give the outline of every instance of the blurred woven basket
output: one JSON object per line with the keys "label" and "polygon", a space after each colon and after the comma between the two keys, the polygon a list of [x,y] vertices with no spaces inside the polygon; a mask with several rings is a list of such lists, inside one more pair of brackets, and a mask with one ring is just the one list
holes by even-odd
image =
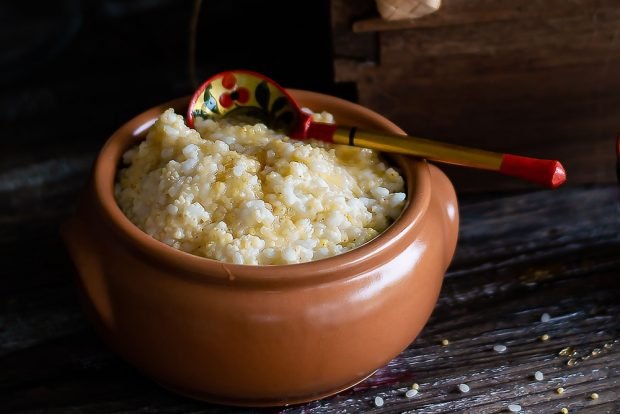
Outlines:
{"label": "blurred woven basket", "polygon": [[441,0],[376,0],[377,8],[383,19],[390,20],[398,20],[418,18],[437,11],[441,5]]}

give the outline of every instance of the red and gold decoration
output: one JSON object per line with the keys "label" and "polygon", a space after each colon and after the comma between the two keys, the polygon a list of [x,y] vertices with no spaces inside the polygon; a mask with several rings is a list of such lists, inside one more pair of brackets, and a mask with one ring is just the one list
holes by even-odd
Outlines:
{"label": "red and gold decoration", "polygon": [[410,136],[403,136],[359,130],[355,127],[348,127],[311,121],[311,116],[302,111],[299,106],[285,90],[274,81],[261,74],[243,70],[235,70],[217,74],[208,80],[196,91],[189,105],[187,117],[189,125],[193,127],[195,117],[216,119],[232,116],[263,123],[296,139],[304,139],[311,138],[337,144],[365,147],[381,151],[405,154],[445,163],[494,171],[510,176],[517,177],[550,188],[556,188],[566,182],[566,171],[558,160],[548,160],[498,153]]}
{"label": "red and gold decoration", "polygon": [[237,70],[220,73],[212,77],[201,86],[194,95],[190,103],[187,119],[191,127],[196,117],[209,118],[235,117],[250,118],[265,124],[276,130],[281,130],[286,133],[291,133],[290,126],[297,124],[299,120],[300,109],[284,89],[267,78],[257,73],[243,70]]}

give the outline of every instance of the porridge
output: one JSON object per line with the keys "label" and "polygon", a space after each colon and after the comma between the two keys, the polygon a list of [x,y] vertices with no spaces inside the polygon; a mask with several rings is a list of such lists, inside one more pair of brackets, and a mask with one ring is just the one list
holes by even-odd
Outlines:
{"label": "porridge", "polygon": [[[115,191],[117,201],[127,217],[149,235],[177,249],[197,255],[229,263],[261,265],[294,264],[334,256],[364,244],[386,229],[400,214],[405,204],[404,181],[398,172],[383,161],[375,150],[335,145],[312,140],[297,141],[268,129],[264,124],[244,125],[199,118],[195,120],[195,129],[187,128],[183,117],[168,108],[149,130],[146,140],[126,152],[123,157],[124,167],[120,170]],[[312,115],[321,122],[333,121],[328,113]]]}

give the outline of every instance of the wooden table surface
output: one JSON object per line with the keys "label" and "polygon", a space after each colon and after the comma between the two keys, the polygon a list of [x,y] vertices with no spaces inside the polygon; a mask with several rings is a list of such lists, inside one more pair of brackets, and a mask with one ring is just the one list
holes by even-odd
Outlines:
{"label": "wooden table surface", "polygon": [[[616,186],[566,187],[553,191],[538,191],[513,194],[492,194],[460,197],[461,224],[459,244],[435,311],[420,337],[401,354],[363,383],[332,397],[304,405],[270,409],[236,409],[194,401],[171,394],[143,376],[107,349],[94,333],[79,307],[70,261],[58,233],[58,226],[71,212],[76,195],[87,176],[94,152],[86,151],[81,154],[11,166],[6,161],[0,175],[0,237],[2,280],[0,287],[0,413],[68,412],[85,413],[147,412],[162,413],[200,412],[213,413],[345,413],[362,412],[463,413],[505,413],[509,404],[519,404],[525,413],[557,413],[565,406],[573,413],[620,413],[620,193]],[[420,386],[418,395],[408,399],[404,393],[415,381]],[[456,386],[467,383],[471,391],[461,394]],[[536,370],[545,374],[541,382],[532,378]],[[494,344],[507,346],[502,354],[493,350]],[[384,399],[383,407],[373,405],[377,395]],[[550,314],[550,321],[541,322],[541,315]],[[569,347],[568,355],[558,355],[562,349]],[[595,401],[589,397],[594,391],[600,396]],[[555,392],[558,387],[566,389],[562,395]],[[545,333],[550,340],[540,340]]]}

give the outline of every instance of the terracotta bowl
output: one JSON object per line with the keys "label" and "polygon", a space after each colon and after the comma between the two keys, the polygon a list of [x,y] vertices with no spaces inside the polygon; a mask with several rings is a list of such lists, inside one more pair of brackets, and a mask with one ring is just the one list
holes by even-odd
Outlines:
{"label": "terracotta bowl", "polygon": [[[185,113],[187,97],[151,109],[130,120],[111,136],[98,156],[90,183],[78,208],[77,215],[64,226],[64,237],[79,274],[78,283],[86,311],[100,334],[113,349],[141,371],[172,391],[199,399],[235,405],[283,405],[319,399],[355,385],[397,356],[414,340],[428,320],[439,295],[443,277],[455,249],[458,230],[457,202],[452,184],[440,170],[425,162],[399,156],[391,157],[406,179],[408,202],[400,218],[375,239],[347,253],[310,263],[276,266],[260,266],[227,264],[178,251],[146,235],[125,217],[114,200],[113,187],[122,152],[144,138],[144,132],[165,109],[174,106],[179,113]],[[307,91],[291,90],[292,94],[303,106],[331,112],[340,123],[403,134],[397,126],[371,110],[340,99]]]}

